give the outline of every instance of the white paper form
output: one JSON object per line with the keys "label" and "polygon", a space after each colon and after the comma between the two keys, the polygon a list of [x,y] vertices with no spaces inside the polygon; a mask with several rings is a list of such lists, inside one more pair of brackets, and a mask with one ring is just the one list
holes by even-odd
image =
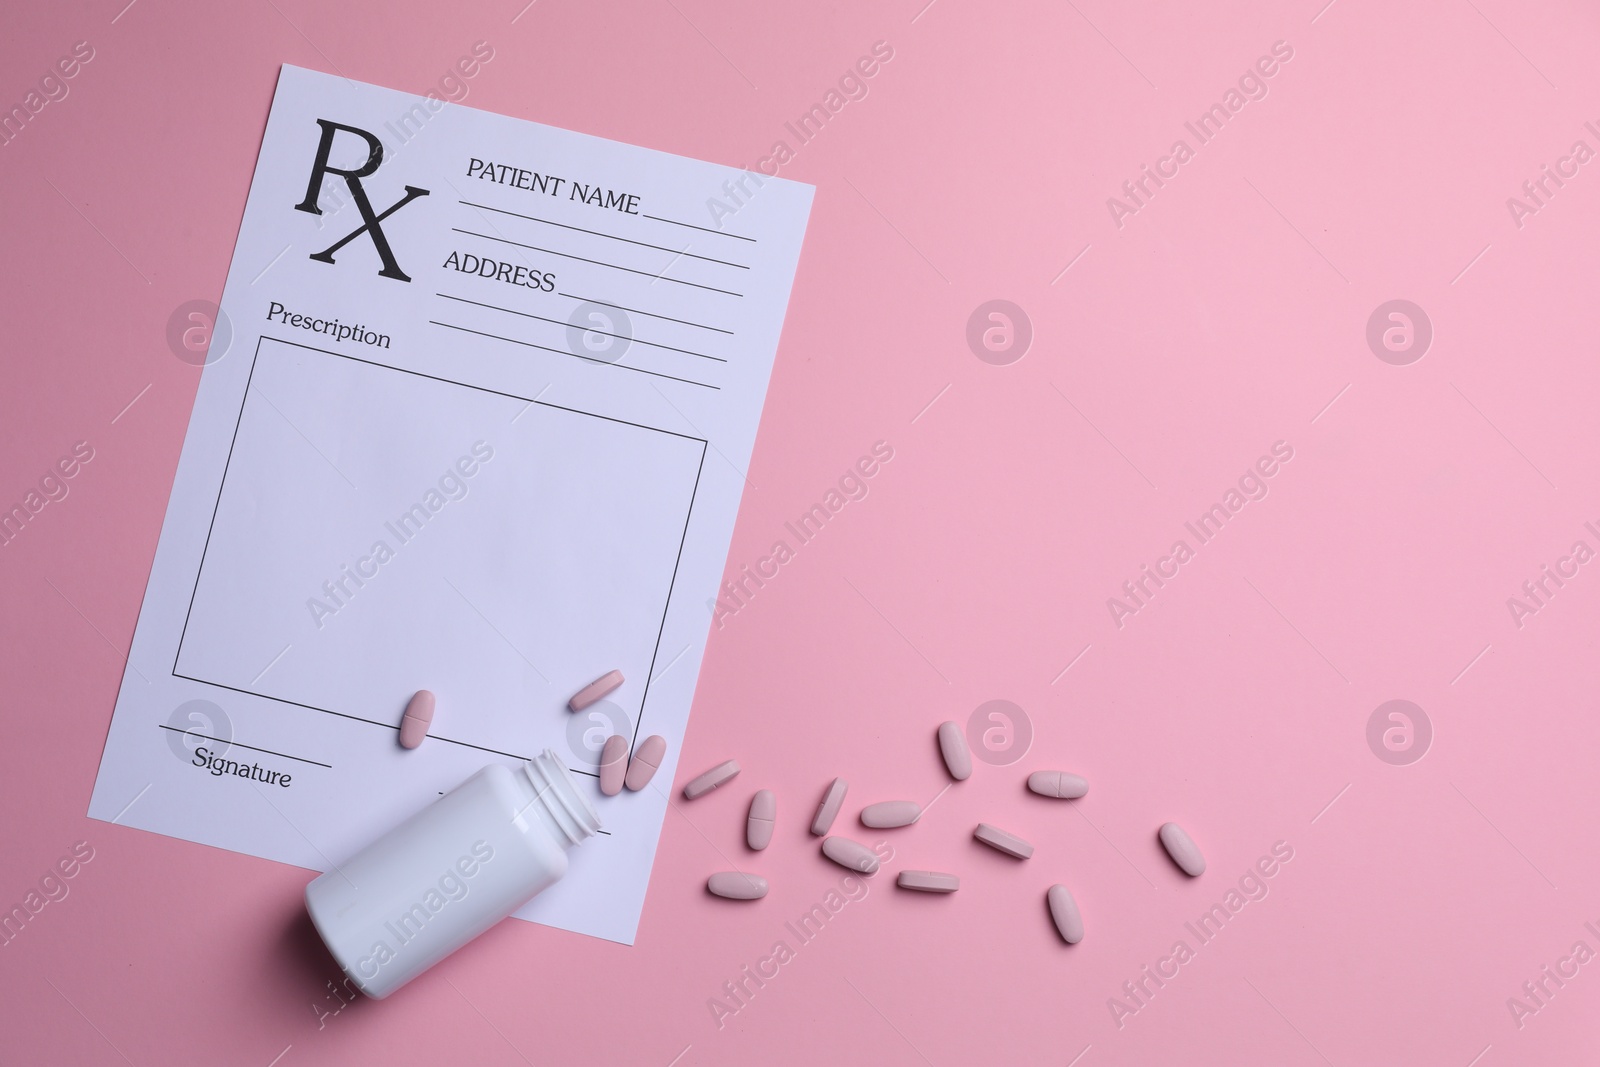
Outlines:
{"label": "white paper form", "polygon": [[[571,874],[518,914],[523,918],[631,944],[635,934],[810,207],[810,187],[287,67],[283,67],[90,808],[90,816],[323,871],[491,761],[509,762],[550,748],[589,779],[607,734],[664,735],[669,753],[651,788],[595,801],[606,831],[574,853]],[[409,696],[427,687],[439,700],[431,738],[414,752],[397,747],[397,725]],[[603,703],[575,716],[564,705],[573,691],[615,667],[628,682]]]}

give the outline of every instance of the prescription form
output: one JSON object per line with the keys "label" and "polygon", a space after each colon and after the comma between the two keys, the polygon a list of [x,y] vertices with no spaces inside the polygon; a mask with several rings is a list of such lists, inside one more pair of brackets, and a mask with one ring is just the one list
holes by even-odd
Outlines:
{"label": "prescription form", "polygon": [[[575,851],[570,874],[517,914],[529,920],[631,944],[637,926],[807,220],[812,187],[285,66],[281,73],[88,814],[93,817],[317,870],[328,869],[489,762],[525,759],[548,749],[591,779],[606,736],[665,736],[668,755],[650,787],[595,801],[605,831]],[[439,697],[430,738],[414,752],[397,746],[397,727],[409,697],[424,687]],[[583,714],[566,710],[571,693],[613,668],[628,681]]]}

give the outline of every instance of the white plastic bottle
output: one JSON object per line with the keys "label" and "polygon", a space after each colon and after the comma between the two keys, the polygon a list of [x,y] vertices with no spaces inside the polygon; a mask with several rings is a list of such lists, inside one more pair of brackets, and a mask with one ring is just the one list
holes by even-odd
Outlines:
{"label": "white plastic bottle", "polygon": [[311,920],[341,967],[364,993],[380,1000],[512,913],[567,872],[567,850],[598,831],[601,820],[551,749],[519,766],[491,764],[339,866],[318,876],[305,890]]}

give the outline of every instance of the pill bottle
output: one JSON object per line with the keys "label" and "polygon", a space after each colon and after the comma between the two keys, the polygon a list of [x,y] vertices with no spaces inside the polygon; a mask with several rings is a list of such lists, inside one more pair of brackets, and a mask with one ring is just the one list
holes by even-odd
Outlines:
{"label": "pill bottle", "polygon": [[499,922],[567,873],[567,850],[599,831],[600,819],[554,752],[549,750],[519,766],[490,764],[346,861],[314,879],[306,888],[306,904],[314,925],[343,971],[367,995],[380,1000]]}

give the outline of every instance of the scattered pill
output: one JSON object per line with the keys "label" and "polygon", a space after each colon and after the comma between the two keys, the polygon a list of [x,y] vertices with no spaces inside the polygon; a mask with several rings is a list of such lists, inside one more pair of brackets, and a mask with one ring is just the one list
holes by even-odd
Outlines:
{"label": "scattered pill", "polygon": [[434,694],[427,690],[420,690],[415,693],[408,703],[404,711],[399,734],[399,744],[406,749],[416,749],[426,737],[435,711],[436,701]]}
{"label": "scattered pill", "polygon": [[860,812],[860,820],[863,825],[870,828],[893,828],[906,826],[917,822],[921,814],[921,807],[914,802],[901,800],[879,802],[867,806]]}
{"label": "scattered pill", "polygon": [[1025,859],[1031,857],[1034,848],[1032,844],[1021,838],[986,823],[980,823],[974,831],[974,837],[979,841],[1016,858]]}
{"label": "scattered pill", "polygon": [[713,873],[708,877],[707,890],[714,895],[728,899],[743,900],[760,899],[768,894],[768,881],[763,877],[735,871]]}
{"label": "scattered pill", "polygon": [[971,753],[959,726],[953,720],[942,723],[938,730],[938,741],[942,756],[951,777],[959,782],[970,777],[972,769]]}
{"label": "scattered pill", "polygon": [[569,702],[569,708],[574,712],[583,710],[608,695],[623,684],[624,678],[620,670],[612,670],[589,684],[572,696]]}
{"label": "scattered pill", "polygon": [[869,875],[875,873],[879,868],[879,862],[875,853],[868,846],[847,838],[834,836],[825,838],[822,844],[822,852],[830,859],[844,867]]}
{"label": "scattered pill", "polygon": [[835,778],[828,788],[817,810],[810,828],[812,834],[818,836],[826,835],[838,815],[849,784],[842,778]]}
{"label": "scattered pill", "polygon": [[708,793],[736,777],[740,771],[740,767],[736,760],[729,760],[716,766],[693,779],[684,786],[683,793],[687,799],[694,799]]}
{"label": "scattered pill", "polygon": [[1047,891],[1047,902],[1051,917],[1060,936],[1067,944],[1076,944],[1082,940],[1084,931],[1081,914],[1072,895],[1066,886],[1057,883]]}
{"label": "scattered pill", "polygon": [[1088,792],[1088,782],[1083,778],[1066,771],[1034,771],[1027,780],[1027,787],[1033,793],[1047,797],[1069,799],[1082,797]]}
{"label": "scattered pill", "polygon": [[912,870],[902,870],[897,877],[897,885],[904,889],[934,893],[952,893],[959,889],[959,878],[953,874],[932,871]]}
{"label": "scattered pill", "polygon": [[776,813],[776,801],[774,792],[765,788],[756,792],[751,801],[747,819],[747,844],[753,850],[764,850],[769,844],[773,836]]}
{"label": "scattered pill", "polygon": [[621,792],[628,767],[628,739],[621,735],[612,735],[605,742],[601,752],[599,766],[599,784],[601,792],[607,796],[614,796]]}
{"label": "scattered pill", "polygon": [[1160,827],[1159,838],[1164,848],[1172,860],[1183,872],[1192,877],[1200,876],[1206,869],[1205,859],[1192,839],[1185,830],[1176,823],[1169,822]]}
{"label": "scattered pill", "polygon": [[666,750],[666,740],[659,735],[651,735],[638,744],[628,765],[624,783],[630,791],[641,791],[651,780],[659,767]]}

